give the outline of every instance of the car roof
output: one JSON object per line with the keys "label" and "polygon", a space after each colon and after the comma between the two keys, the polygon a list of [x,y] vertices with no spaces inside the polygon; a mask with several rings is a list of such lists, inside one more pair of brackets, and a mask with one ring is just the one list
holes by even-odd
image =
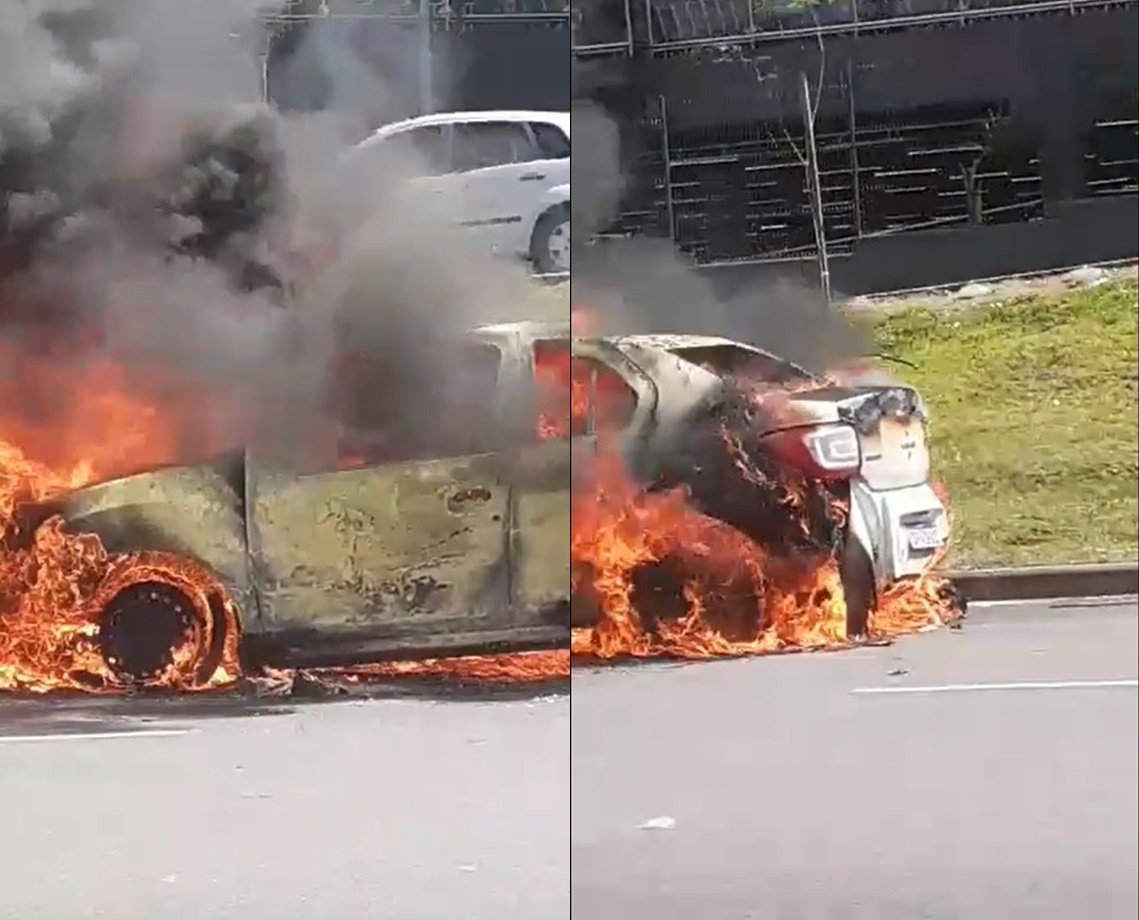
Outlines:
{"label": "car roof", "polygon": [[363,143],[387,137],[417,127],[451,124],[460,122],[473,123],[482,123],[496,121],[519,122],[543,121],[558,125],[568,136],[570,132],[570,116],[568,112],[528,110],[479,110],[439,113],[419,116],[383,125],[369,136]]}
{"label": "car roof", "polygon": [[539,339],[570,339],[570,327],[569,322],[556,322],[540,321],[519,321],[482,325],[475,328],[472,333],[480,336],[490,338],[498,338],[517,337],[530,340]]}
{"label": "car roof", "polygon": [[471,331],[477,334],[499,337],[512,336],[534,339],[563,339],[580,338],[608,343],[619,348],[628,347],[667,351],[683,348],[696,348],[728,345],[756,350],[751,346],[722,337],[684,334],[647,334],[587,336],[574,336],[569,321],[534,321],[528,320],[480,325]]}
{"label": "car roof", "polygon": [[628,346],[652,350],[670,351],[685,348],[703,348],[727,345],[752,349],[752,346],[722,337],[686,334],[637,334],[606,337],[606,340],[617,346]]}
{"label": "car roof", "polygon": [[480,325],[472,330],[472,334],[485,339],[500,340],[512,338],[530,341],[545,339],[558,339],[568,341],[574,338],[605,343],[625,352],[639,350],[663,352],[671,352],[681,349],[729,346],[746,349],[761,354],[770,354],[755,346],[718,336],[683,334],[642,334],[587,336],[575,336],[568,321],[527,320]]}

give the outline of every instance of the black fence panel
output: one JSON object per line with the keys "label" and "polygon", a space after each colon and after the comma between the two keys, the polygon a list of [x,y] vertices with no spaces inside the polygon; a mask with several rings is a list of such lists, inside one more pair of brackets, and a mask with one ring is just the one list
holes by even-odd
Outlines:
{"label": "black fence panel", "polygon": [[520,21],[488,19],[467,24],[463,32],[438,35],[439,68],[452,68],[453,75],[446,80],[447,90],[444,105],[452,109],[527,109],[568,111],[571,97],[569,58],[570,52],[570,32],[568,18],[558,21]]}
{"label": "black fence panel", "polygon": [[[871,242],[916,233],[963,232],[1053,218],[1070,221],[1075,201],[1088,204],[1079,209],[1081,234],[1095,226],[1097,203],[1122,196],[1124,210],[1134,208],[1139,182],[1139,18],[1136,5],[1107,4],[1095,10],[1073,4],[1063,9],[1014,18],[980,16],[954,23],[892,31],[821,34],[745,47],[727,44],[659,54],[648,44],[623,59],[588,56],[577,66],[599,98],[621,96],[615,88],[624,84],[624,111],[618,116],[637,140],[623,164],[626,191],[609,229],[615,235],[642,233],[667,237],[703,264],[810,257],[817,248],[807,184],[803,74],[808,79],[808,102],[814,117],[825,238],[829,252],[840,257],[871,249]],[[647,9],[685,11],[691,27],[697,6],[729,29],[728,2],[652,0]],[[1117,233],[1118,207],[1104,213],[1103,258],[1118,258],[1119,246],[1135,235]],[[1055,225],[1038,239],[1072,241],[1072,235]],[[640,95],[643,114],[630,118],[628,97]],[[1011,241],[1006,249],[1010,259],[1028,256]],[[853,6],[827,5],[831,18]],[[1075,249],[1086,255],[1089,240],[1081,239]]]}
{"label": "black fence panel", "polygon": [[[433,107],[437,110],[511,108],[526,108],[568,111],[570,101],[570,16],[565,0],[468,1],[459,8],[432,3],[430,41]],[[348,105],[370,126],[420,113],[419,31],[415,3],[402,3],[387,14],[332,15],[272,23],[266,63],[267,96],[281,109],[316,110]]]}

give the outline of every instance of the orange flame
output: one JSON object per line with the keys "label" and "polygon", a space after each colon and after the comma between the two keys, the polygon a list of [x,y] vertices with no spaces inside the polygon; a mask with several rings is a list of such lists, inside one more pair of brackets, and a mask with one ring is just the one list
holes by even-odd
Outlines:
{"label": "orange flame", "polygon": [[[142,374],[83,349],[32,351],[0,341],[0,579],[0,690],[43,693],[58,690],[112,693],[129,689],[107,661],[100,641],[106,604],[126,586],[157,582],[174,587],[190,601],[193,616],[166,669],[147,678],[146,685],[190,692],[232,686],[241,676],[238,651],[239,625],[236,609],[212,574],[195,561],[163,553],[108,554],[97,535],[68,533],[57,516],[31,527],[21,518],[24,508],[100,481],[159,466],[204,459],[229,445],[199,438],[217,405],[206,400],[158,398],[162,375]],[[344,678],[355,682],[417,675],[497,682],[535,681],[569,674],[568,650],[546,654],[484,656],[384,664],[343,671]],[[207,674],[200,668],[220,636],[224,646]],[[188,445],[184,433],[197,432],[199,441]]]}
{"label": "orange flame", "polygon": [[[697,511],[683,486],[664,492],[649,491],[633,481],[601,429],[595,479],[580,486],[574,496],[572,523],[575,622],[592,621],[573,629],[571,647],[575,660],[660,656],[702,658],[761,654],[786,650],[836,648],[853,643],[847,632],[847,607],[835,551],[774,553],[728,524]],[[946,582],[937,572],[939,554],[918,578],[900,581],[880,590],[870,614],[866,640],[884,639],[948,623],[960,616]],[[772,476],[751,462],[740,440],[725,426],[722,445],[744,482],[774,499],[772,506],[806,537],[810,528],[806,507],[809,481],[789,473]],[[788,394],[770,388],[753,397],[764,413],[783,418]],[[837,526],[844,523],[849,509],[841,502],[831,499],[827,519]]]}
{"label": "orange flame", "polygon": [[573,355],[567,344],[539,343],[534,347],[534,372],[538,403],[537,434],[542,439],[565,438],[582,434],[590,424],[598,429],[610,429],[631,411],[631,397],[627,385],[617,376]]}
{"label": "orange flame", "polygon": [[355,683],[412,677],[446,679],[484,683],[505,684],[538,683],[551,679],[568,677],[570,672],[570,657],[567,649],[496,655],[385,662],[335,669],[335,677]]}
{"label": "orange flame", "polygon": [[[845,641],[845,608],[837,566],[832,558],[779,559],[770,555],[741,532],[692,508],[684,488],[649,495],[632,484],[615,458],[605,457],[593,489],[583,490],[574,503],[572,556],[577,574],[576,602],[596,605],[597,624],[572,631],[572,654],[602,658],[664,656],[700,658],[767,653],[789,647],[820,648]],[[674,617],[654,617],[651,626],[635,601],[637,573],[671,562],[675,563],[661,593],[673,595]]]}
{"label": "orange flame", "polygon": [[[160,411],[154,390],[136,386],[124,367],[78,350],[55,350],[37,354],[6,344],[0,346],[0,363],[6,370],[0,389],[0,689],[39,692],[58,689],[103,690],[123,689],[100,650],[100,616],[107,602],[124,586],[150,581],[169,583],[192,600],[191,623],[167,670],[150,682],[191,691],[231,682],[237,675],[237,624],[234,609],[211,574],[190,561],[158,553],[108,554],[96,535],[66,533],[60,518],[52,517],[30,530],[19,515],[26,503],[42,502],[93,482],[176,461],[185,451],[178,432],[193,430],[194,412],[177,416],[180,407],[167,405]],[[212,641],[216,630],[227,630],[226,646],[216,668],[206,675],[195,672],[196,656]],[[220,599],[220,623],[206,600],[213,593]]]}

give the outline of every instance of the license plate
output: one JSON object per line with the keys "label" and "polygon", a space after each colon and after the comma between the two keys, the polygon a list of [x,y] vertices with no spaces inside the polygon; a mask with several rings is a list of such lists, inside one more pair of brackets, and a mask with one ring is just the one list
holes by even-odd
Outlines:
{"label": "license plate", "polygon": [[884,456],[907,461],[911,459],[918,448],[922,446],[922,431],[919,424],[888,418],[882,420],[880,424],[880,432],[882,452]]}
{"label": "license plate", "polygon": [[911,527],[907,531],[908,542],[911,549],[918,550],[926,550],[938,548],[943,542],[938,526],[934,526]]}

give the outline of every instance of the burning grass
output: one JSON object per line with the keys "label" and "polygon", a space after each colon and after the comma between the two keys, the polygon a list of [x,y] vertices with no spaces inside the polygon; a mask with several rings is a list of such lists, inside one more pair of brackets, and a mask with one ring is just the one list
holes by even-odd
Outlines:
{"label": "burning grass", "polygon": [[944,479],[954,500],[954,538],[950,566],[1038,564],[1136,559],[1137,551],[1137,361],[1137,287],[1134,275],[1094,287],[1031,295],[981,307],[948,310],[910,309],[875,321],[879,346],[918,365],[903,375],[921,391],[931,411],[931,446],[935,471]]}

